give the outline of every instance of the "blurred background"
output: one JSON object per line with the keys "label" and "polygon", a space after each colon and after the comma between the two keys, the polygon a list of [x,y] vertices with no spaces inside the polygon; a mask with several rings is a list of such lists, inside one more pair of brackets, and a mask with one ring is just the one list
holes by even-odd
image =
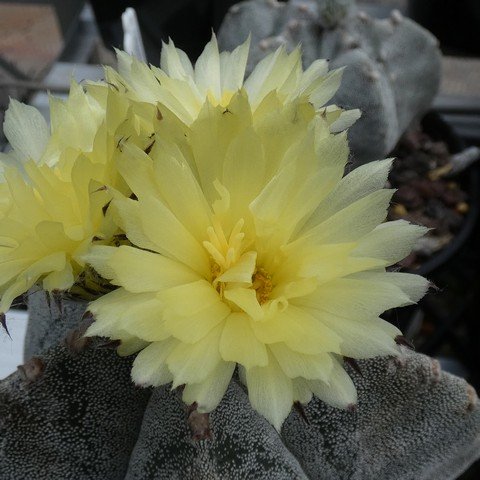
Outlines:
{"label": "blurred background", "polygon": [[[442,56],[442,76],[440,89],[428,114],[412,124],[393,151],[393,155],[399,158],[390,180],[399,190],[389,215],[391,219],[404,218],[435,228],[436,234],[397,267],[426,275],[437,286],[419,305],[387,313],[386,318],[401,328],[419,351],[437,358],[443,369],[464,377],[480,391],[480,290],[479,261],[480,229],[478,219],[480,187],[478,158],[480,140],[480,0],[362,0],[357,3],[359,8],[373,17],[390,18],[394,9],[420,23],[439,39]],[[119,0],[113,1],[85,0],[0,0],[0,126],[10,97],[35,105],[48,118],[48,91],[57,96],[66,96],[72,75],[77,81],[102,79],[102,65],[115,65],[114,48],[122,48],[124,40],[121,15],[128,6],[136,10],[147,61],[159,65],[161,44],[170,37],[195,61],[214,30],[218,31],[227,12],[236,2],[232,0]],[[23,361],[23,341],[27,319],[26,311],[19,309],[8,314],[12,340],[0,331],[0,378],[7,376]],[[454,162],[463,162],[463,170],[456,175],[442,176],[442,171]],[[461,479],[480,479],[480,466],[476,463]],[[0,128],[0,152],[9,148]]]}

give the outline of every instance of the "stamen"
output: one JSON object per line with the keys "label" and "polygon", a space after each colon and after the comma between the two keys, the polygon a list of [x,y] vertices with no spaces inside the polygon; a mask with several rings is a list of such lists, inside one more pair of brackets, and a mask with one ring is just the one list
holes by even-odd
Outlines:
{"label": "stamen", "polygon": [[214,261],[220,266],[224,268],[225,268],[226,263],[225,259],[221,254],[217,248],[210,242],[204,240],[203,245],[208,252],[212,256]]}
{"label": "stamen", "polygon": [[210,225],[207,229],[207,234],[209,238],[211,243],[214,245],[217,250],[221,250],[221,246],[219,242],[218,243],[218,238],[213,227],[211,226]]}
{"label": "stamen", "polygon": [[229,248],[226,255],[226,269],[228,269],[235,261],[236,260],[235,255],[235,251],[233,248]]}
{"label": "stamen", "polygon": [[222,227],[217,217],[215,215],[212,219],[212,222],[214,230],[222,249],[227,249],[228,247],[229,246]]}
{"label": "stamen", "polygon": [[271,293],[273,289],[273,285],[271,275],[266,272],[263,268],[258,268],[255,272],[252,278],[252,287],[256,292],[257,299],[260,305],[261,305],[268,301]]}

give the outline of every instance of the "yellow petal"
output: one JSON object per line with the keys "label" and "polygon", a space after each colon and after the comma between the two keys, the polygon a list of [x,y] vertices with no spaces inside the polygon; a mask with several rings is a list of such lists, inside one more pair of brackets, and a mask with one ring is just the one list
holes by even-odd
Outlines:
{"label": "yellow petal", "polygon": [[224,325],[220,324],[209,332],[204,338],[193,344],[188,344],[180,343],[170,354],[167,359],[167,364],[174,377],[173,384],[173,388],[183,384],[201,382],[211,375],[221,360],[219,349],[220,336]]}
{"label": "yellow petal", "polygon": [[227,389],[233,374],[235,367],[235,363],[231,362],[220,362],[211,374],[200,383],[190,383],[185,386],[182,397],[184,402],[189,405],[197,403],[197,410],[201,413],[205,413],[210,412],[216,408],[222,399]]}
{"label": "yellow petal", "polygon": [[398,220],[381,224],[359,241],[357,247],[353,250],[352,255],[362,257],[372,257],[381,258],[388,262],[387,265],[393,264],[405,258],[412,250],[417,240],[427,233],[428,228],[411,224],[403,220]]}
{"label": "yellow petal", "polygon": [[228,361],[236,362],[244,366],[248,369],[255,366],[265,366],[268,362],[267,352],[264,344],[257,339],[250,325],[251,322],[249,316],[243,313],[239,313],[233,312],[227,317],[220,340],[220,352],[223,360]]}
{"label": "yellow petal", "polygon": [[193,76],[193,67],[185,52],[180,49],[176,48],[171,38],[168,43],[169,44],[162,43],[160,66],[170,77],[180,79],[186,76]]}
{"label": "yellow petal", "polygon": [[208,257],[204,248],[178,220],[168,208],[161,202],[157,198],[151,197],[141,200],[142,207],[140,214],[143,230],[148,238],[156,245],[156,251],[168,257],[183,263],[203,276],[210,275],[210,266]]}
{"label": "yellow petal", "polygon": [[120,196],[116,196],[113,201],[108,211],[112,210],[114,221],[126,234],[128,238],[132,243],[134,245],[147,250],[157,251],[158,247],[154,242],[150,240],[144,231],[140,215],[140,207],[139,202],[129,199],[123,198]]}
{"label": "yellow petal", "polygon": [[20,156],[21,160],[32,159],[38,162],[42,156],[44,152],[50,136],[49,129],[45,120],[39,111],[35,108],[21,103],[11,98],[9,106],[5,113],[4,132],[12,147]]}
{"label": "yellow petal", "polygon": [[299,402],[305,404],[309,403],[312,398],[312,393],[307,381],[302,378],[296,378],[292,380],[293,392],[293,402]]}
{"label": "yellow petal", "polygon": [[357,404],[357,394],[355,386],[352,381],[339,362],[334,359],[333,366],[328,385],[320,380],[309,381],[308,384],[314,394],[321,400],[332,406],[339,408],[345,408]]}
{"label": "yellow petal", "polygon": [[115,276],[111,279],[113,284],[119,285],[134,293],[149,292],[153,292],[195,281],[199,279],[199,275],[185,265],[176,261],[155,253],[149,252],[128,246],[121,246],[116,248],[109,260],[109,266]]}
{"label": "yellow petal", "polygon": [[293,400],[293,392],[292,381],[283,372],[274,357],[270,353],[267,366],[257,366],[246,370],[246,382],[250,401],[254,409],[264,416],[279,432],[283,422],[291,411]]}
{"label": "yellow petal", "polygon": [[379,190],[355,202],[331,216],[305,233],[304,237],[297,240],[299,246],[306,240],[316,243],[340,243],[349,242],[357,240],[374,229],[379,224],[384,221],[387,214],[387,210],[394,190]]}
{"label": "yellow petal", "polygon": [[360,272],[352,275],[352,279],[369,282],[370,281],[375,282],[388,283],[398,288],[406,295],[407,299],[396,306],[403,306],[418,302],[426,293],[431,284],[426,278],[413,274],[398,272]]}
{"label": "yellow petal", "polygon": [[393,159],[369,162],[368,164],[358,167],[342,179],[318,208],[314,214],[316,223],[321,222],[350,205],[356,201],[385,187]]}
{"label": "yellow petal", "polygon": [[247,40],[232,51],[231,53],[227,52],[220,52],[220,62],[221,84],[222,91],[234,92],[240,89],[243,83],[250,44],[250,35]]}
{"label": "yellow petal", "polygon": [[230,314],[230,308],[218,298],[218,301],[208,305],[204,308],[194,313],[188,314],[178,314],[171,310],[167,309],[164,314],[165,322],[165,329],[174,337],[186,343],[196,343],[204,337],[216,326]]}
{"label": "yellow petal", "polygon": [[220,59],[217,41],[215,35],[212,33],[212,39],[206,45],[203,51],[195,64],[194,77],[195,75],[195,82],[203,95],[210,91],[218,101],[221,97]]}
{"label": "yellow petal", "polygon": [[164,302],[165,308],[168,311],[175,314],[185,316],[193,315],[212,305],[216,305],[221,299],[218,293],[213,287],[211,283],[205,280],[198,280],[198,281],[164,290],[158,294],[159,298]]}
{"label": "yellow petal", "polygon": [[330,355],[325,353],[314,355],[307,355],[293,351],[283,343],[277,343],[268,346],[275,357],[283,371],[289,378],[293,378],[300,377],[311,380],[315,379],[319,379],[327,383],[329,382],[329,376],[333,366],[333,362]]}
{"label": "yellow petal", "polygon": [[248,251],[250,252],[245,252],[235,264],[218,277],[216,279],[217,283],[218,282],[252,283],[252,279],[256,266],[257,252],[253,251]]}
{"label": "yellow petal", "polygon": [[382,282],[356,278],[339,278],[322,285],[313,294],[295,299],[296,304],[303,305],[346,318],[375,318],[388,309],[411,303],[408,297],[400,288],[388,281]]}
{"label": "yellow petal", "polygon": [[178,344],[178,342],[172,339],[161,342],[153,342],[141,351],[137,356],[134,361],[131,374],[133,380],[137,385],[144,386],[158,386],[163,385],[172,381],[173,377],[167,366],[166,359]]}
{"label": "yellow petal", "polygon": [[257,299],[256,292],[253,288],[244,288],[240,287],[238,288],[233,288],[224,290],[224,297],[228,300],[233,303],[242,310],[250,317],[255,320],[261,320],[264,316],[264,312]]}
{"label": "yellow petal", "polygon": [[398,347],[394,340],[396,336],[402,335],[401,331],[393,325],[380,318],[363,318],[357,317],[347,318],[334,315],[323,311],[321,312],[311,312],[320,321],[326,325],[339,335],[342,339],[339,352],[344,356],[360,359],[384,355],[398,355],[399,351]]}
{"label": "yellow petal", "polygon": [[290,348],[295,351],[306,354],[316,354],[328,352],[338,352],[341,344],[341,338],[325,325],[317,320],[304,309],[289,305],[284,311],[267,320],[258,322],[252,322],[251,325],[258,339],[263,343],[270,344],[283,342]]}

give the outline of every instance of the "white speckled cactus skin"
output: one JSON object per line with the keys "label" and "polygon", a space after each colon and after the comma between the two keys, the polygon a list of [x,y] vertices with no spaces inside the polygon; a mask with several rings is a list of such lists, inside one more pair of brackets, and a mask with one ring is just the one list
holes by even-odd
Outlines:
{"label": "white speckled cactus skin", "polygon": [[284,44],[289,50],[301,43],[305,68],[318,58],[327,58],[331,60],[331,68],[346,66],[341,87],[332,101],[347,109],[358,108],[362,111],[362,117],[349,131],[350,146],[355,156],[354,161],[360,164],[385,157],[392,149],[412,120],[427,111],[439,87],[441,58],[437,40],[427,31],[409,19],[403,18],[397,10],[389,19],[379,20],[371,18],[357,9],[352,0],[289,0],[286,4],[272,0],[249,0],[232,6],[219,31],[219,42],[221,49],[233,49],[251,33],[251,43],[250,70],[262,57]]}
{"label": "white speckled cactus skin", "polygon": [[[480,453],[480,410],[474,390],[463,380],[441,371],[437,362],[425,356],[404,350],[401,356],[359,361],[361,373],[350,371],[359,392],[357,409],[349,411],[335,409],[315,399],[304,407],[305,418],[294,410],[287,419],[280,434],[251,408],[244,387],[234,379],[219,407],[209,415],[210,438],[195,441],[192,436],[191,411],[182,403],[179,392],[168,388],[142,389],[133,385],[129,377],[132,358],[121,358],[101,339],[87,340],[80,337],[82,326],[75,336],[71,334],[59,345],[40,351],[14,374],[0,382],[0,480],[207,480],[216,479],[237,480],[249,478],[272,480],[312,479],[331,480],[454,480]],[[50,316],[44,293],[35,293],[33,319],[42,315],[59,336],[70,323],[80,324],[86,304],[63,300],[63,314],[72,317],[62,323],[56,315]],[[37,342],[37,349],[47,348],[48,341]]]}

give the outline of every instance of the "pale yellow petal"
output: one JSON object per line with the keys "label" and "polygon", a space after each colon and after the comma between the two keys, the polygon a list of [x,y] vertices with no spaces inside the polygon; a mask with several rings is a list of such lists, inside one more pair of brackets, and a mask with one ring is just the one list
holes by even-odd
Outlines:
{"label": "pale yellow petal", "polygon": [[257,252],[253,251],[248,251],[250,252],[245,252],[235,264],[218,277],[216,279],[217,283],[218,282],[252,283],[252,279],[256,266]]}
{"label": "pale yellow petal", "polygon": [[193,282],[200,279],[199,275],[185,265],[179,262],[155,253],[128,246],[119,246],[113,253],[108,260],[110,269],[115,275],[110,279],[113,284],[121,286],[127,290],[134,293],[149,292],[154,292],[184,284]]}
{"label": "pale yellow petal", "polygon": [[41,158],[44,152],[50,136],[49,128],[44,118],[36,108],[19,102],[11,98],[9,106],[5,113],[5,120],[3,128],[4,133],[13,149],[21,156],[22,160],[32,159],[38,162]]}
{"label": "pale yellow petal", "polygon": [[169,355],[167,359],[167,364],[174,377],[173,382],[173,388],[183,384],[201,382],[213,373],[214,370],[222,360],[219,351],[219,345],[223,324],[220,324],[209,332],[204,338],[193,344],[188,344],[180,343]]}
{"label": "pale yellow petal", "polygon": [[298,304],[346,318],[375,318],[388,309],[411,303],[409,297],[398,287],[386,278],[383,282],[365,278],[342,278],[336,279],[322,285],[313,293],[307,296],[297,298],[293,301]]}
{"label": "pale yellow petal", "polygon": [[312,392],[306,380],[302,378],[296,378],[292,380],[293,392],[293,401],[303,403],[301,404],[306,404],[310,402],[312,398]]}
{"label": "pale yellow petal", "polygon": [[337,316],[324,311],[312,311],[312,315],[339,335],[342,339],[339,353],[345,356],[358,359],[365,358],[370,358],[383,355],[399,355],[399,350],[395,341],[395,337],[402,334],[398,328],[391,324],[380,318],[354,317],[349,318]]}
{"label": "pale yellow petal", "polygon": [[357,401],[357,394],[355,386],[349,376],[338,361],[334,360],[333,367],[329,380],[329,385],[319,380],[308,381],[308,384],[315,396],[329,405],[339,408],[346,408],[356,405]]}
{"label": "pale yellow petal", "polygon": [[[174,337],[185,343],[196,343],[204,337],[216,326],[229,315],[231,311],[229,307],[218,298],[218,301],[207,305],[197,312],[189,314],[179,314],[174,311],[167,309],[164,314],[165,322],[165,329]],[[185,301],[189,301],[187,296]]]}
{"label": "pale yellow petal", "polygon": [[274,357],[270,354],[268,360],[268,364],[262,367],[258,366],[246,370],[246,382],[250,401],[254,409],[261,413],[279,432],[284,421],[291,411],[293,400],[293,393],[292,380],[287,377],[281,369]]}
{"label": "pale yellow petal", "polygon": [[305,232],[304,237],[297,241],[299,245],[306,240],[316,243],[340,243],[349,242],[357,240],[374,229],[378,225],[385,220],[389,204],[394,191],[385,189],[374,192],[351,204],[333,215],[324,221]]}
{"label": "pale yellow petal", "polygon": [[170,339],[162,342],[153,342],[141,351],[137,356],[133,364],[131,375],[133,380],[137,385],[144,386],[158,386],[163,385],[172,381],[173,377],[167,366],[166,359],[178,344],[176,340]]}
{"label": "pale yellow petal", "polygon": [[300,377],[311,380],[318,379],[328,383],[330,374],[333,367],[333,362],[331,357],[328,353],[324,353],[315,355],[308,355],[296,352],[292,350],[283,343],[277,343],[268,346],[285,374],[290,378]]}
{"label": "pale yellow petal", "polygon": [[106,279],[111,279],[115,277],[115,273],[111,265],[111,259],[116,251],[116,247],[111,246],[99,245],[92,245],[86,253],[82,256],[82,260],[86,263],[94,267],[95,270]]}
{"label": "pale yellow petal", "polygon": [[246,313],[250,317],[255,320],[261,320],[264,316],[264,312],[258,301],[255,290],[251,288],[236,287],[238,288],[232,288],[224,290],[224,297]]}
{"label": "pale yellow petal", "polygon": [[52,272],[44,278],[42,283],[43,287],[46,291],[50,291],[57,290],[64,291],[70,288],[75,283],[75,279],[71,263],[67,262],[62,270]]}
{"label": "pale yellow petal", "polygon": [[264,321],[252,322],[251,325],[258,339],[262,342],[269,344],[283,342],[290,348],[295,351],[306,354],[316,354],[328,352],[338,352],[341,344],[341,338],[329,328],[317,320],[304,309],[295,306],[289,305],[283,312],[279,313],[272,318]]}
{"label": "pale yellow petal", "polygon": [[375,282],[387,283],[396,287],[402,291],[407,298],[404,302],[397,305],[398,306],[403,306],[418,302],[426,293],[431,286],[429,280],[418,275],[400,272],[361,272],[352,275],[352,278],[364,282],[370,281]]}
{"label": "pale yellow petal", "polygon": [[387,265],[391,265],[405,258],[412,250],[417,240],[427,233],[428,228],[412,224],[404,220],[396,220],[398,221],[387,222],[379,225],[359,241],[356,248],[352,252],[352,256],[379,258],[385,260]]}
{"label": "pale yellow petal", "polygon": [[358,200],[385,187],[390,169],[392,164],[392,159],[371,162],[357,168],[343,178],[317,209],[314,214],[315,222],[320,223]]}
{"label": "pale yellow petal", "polygon": [[189,405],[197,402],[197,410],[201,413],[206,413],[210,412],[216,408],[222,399],[227,389],[233,374],[236,364],[232,362],[220,362],[211,374],[200,383],[190,383],[185,386],[182,397],[184,402]]}
{"label": "pale yellow petal", "polygon": [[331,99],[340,87],[342,77],[343,73],[344,67],[337,69],[330,72],[325,76],[323,81],[315,91],[313,91],[309,98],[309,99],[317,109],[323,105]]}
{"label": "pale yellow petal", "polygon": [[249,49],[250,47],[250,36],[244,43],[240,45],[231,52],[220,52],[220,62],[221,84],[222,91],[234,92],[240,89],[243,83],[246,67]]}
{"label": "pale yellow petal", "polygon": [[198,280],[198,281],[183,285],[181,285],[159,292],[158,296],[164,303],[166,311],[179,315],[186,316],[193,315],[212,305],[216,305],[221,299],[218,293],[213,287],[211,283],[205,280]]}
{"label": "pale yellow petal", "polygon": [[330,125],[330,129],[331,133],[337,133],[342,131],[352,126],[361,116],[361,111],[358,109],[352,109],[350,110],[342,111],[337,119]]}
{"label": "pale yellow petal", "polygon": [[167,73],[170,77],[180,79],[186,76],[193,76],[193,67],[185,52],[180,49],[176,48],[173,41],[170,38],[168,44],[162,42],[161,57],[160,63],[161,69]]}
{"label": "pale yellow petal", "polygon": [[210,275],[210,263],[205,249],[179,221],[167,207],[160,201],[157,198],[151,197],[141,200],[142,207],[140,210],[140,214],[143,230],[148,238],[157,246],[156,251],[170,258],[183,263],[203,276]]}
{"label": "pale yellow petal", "polygon": [[158,247],[152,240],[150,240],[144,231],[140,215],[140,210],[141,208],[139,202],[116,195],[108,211],[112,211],[114,221],[126,234],[128,238],[132,243],[134,245],[147,250],[157,251]]}
{"label": "pale yellow petal", "polygon": [[227,317],[220,340],[220,353],[224,361],[230,361],[238,363],[244,366],[248,369],[255,366],[263,366],[267,365],[268,361],[267,351],[265,345],[257,339],[251,326],[251,320],[247,314],[234,312]]}
{"label": "pale yellow petal", "polygon": [[217,41],[214,33],[211,40],[206,45],[203,51],[196,62],[194,71],[195,81],[201,93],[206,95],[209,91],[214,95],[216,99],[221,100],[220,58]]}

